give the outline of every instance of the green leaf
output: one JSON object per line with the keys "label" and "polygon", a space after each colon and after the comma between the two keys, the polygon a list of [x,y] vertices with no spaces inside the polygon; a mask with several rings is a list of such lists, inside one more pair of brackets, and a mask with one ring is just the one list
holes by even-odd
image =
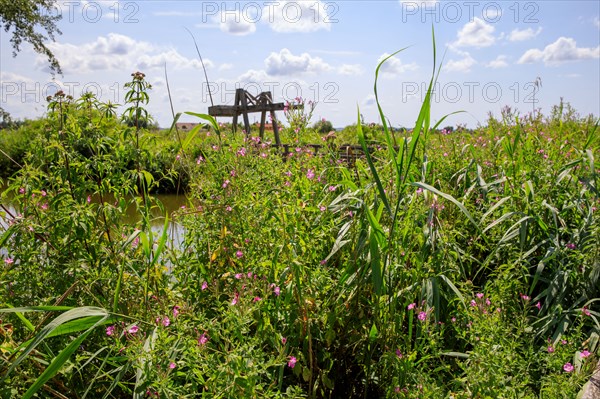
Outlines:
{"label": "green leaf", "polygon": [[364,152],[370,169],[374,179],[380,196],[385,206],[387,211],[390,216],[392,215],[392,210],[388,201],[387,194],[386,194],[380,179],[376,168],[371,157],[369,148],[367,146],[362,128],[360,117],[360,110],[358,110],[358,117],[357,128],[358,140],[362,147]]}
{"label": "green leaf", "polygon": [[471,214],[462,203],[457,200],[452,196],[450,194],[444,193],[437,189],[425,183],[419,182],[415,182],[411,185],[425,189],[434,193],[452,202],[459,207],[459,208],[463,213],[475,227],[479,230],[479,226],[474,219]]}
{"label": "green leaf", "polygon": [[376,323],[373,323],[369,333],[369,338],[372,340],[376,340],[378,336],[378,330],[375,324]]}
{"label": "green leaf", "polygon": [[101,316],[102,318],[106,318],[110,315],[105,309],[94,307],[80,307],[71,309],[55,318],[43,328],[39,332],[24,351],[7,370],[5,377],[9,375],[45,338],[59,327],[70,321],[81,318],[95,316]]}
{"label": "green leaf", "polygon": [[54,358],[52,362],[36,380],[32,386],[27,390],[22,399],[29,399],[51,378],[59,371],[75,350],[77,350],[81,344],[93,330],[93,326],[74,340]]}

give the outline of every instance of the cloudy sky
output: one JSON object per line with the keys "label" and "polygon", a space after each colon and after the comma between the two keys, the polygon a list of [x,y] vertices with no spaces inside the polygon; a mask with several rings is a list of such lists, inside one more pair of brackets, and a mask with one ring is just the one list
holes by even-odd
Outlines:
{"label": "cloudy sky", "polygon": [[[379,85],[380,101],[386,115],[395,126],[412,126],[433,69],[432,26],[435,30],[438,61],[442,66],[432,111],[435,120],[457,109],[467,111],[449,119],[449,124],[484,125],[489,111],[498,116],[502,107],[508,105],[524,113],[536,107],[546,113],[563,98],[583,115],[600,113],[600,1],[582,1],[327,1],[319,0],[297,1],[122,1],[60,1],[53,13],[63,15],[59,25],[63,33],[50,46],[61,63],[65,75],[52,77],[46,61],[25,44],[16,58],[11,57],[10,34],[0,32],[0,105],[17,118],[36,117],[45,113],[45,98],[59,87],[77,97],[83,91],[95,91],[102,100],[123,103],[125,91],[123,85],[134,71],[142,71],[153,86],[149,110],[162,127],[170,125],[172,118],[166,86],[165,64],[175,111],[206,112],[210,105],[209,86],[215,104],[233,104],[235,88],[242,87],[253,93],[270,90],[277,101],[293,100],[296,96],[317,102],[313,121],[323,117],[340,127],[356,122],[357,106],[367,123],[378,121],[373,92],[375,70],[380,60],[402,49],[381,67]],[[209,83],[205,79],[192,38],[186,29],[194,34],[207,69]]]}

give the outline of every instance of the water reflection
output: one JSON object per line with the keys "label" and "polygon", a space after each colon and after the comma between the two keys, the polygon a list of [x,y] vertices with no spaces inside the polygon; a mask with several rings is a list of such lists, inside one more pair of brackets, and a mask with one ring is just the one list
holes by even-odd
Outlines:
{"label": "water reflection", "polygon": [[[163,210],[158,206],[152,206],[150,222],[151,228],[156,238],[160,237],[165,223],[165,214],[169,215],[169,220],[167,233],[169,246],[172,248],[180,248],[184,238],[184,228],[178,223],[174,213],[187,205],[187,198],[183,195],[157,194],[150,197],[159,201],[162,205]],[[11,219],[10,214],[15,216],[19,214],[18,203],[15,202],[13,197],[4,192],[4,186],[0,183],[0,193],[6,194],[0,197],[0,202],[9,213],[5,215],[4,209],[0,206],[0,233],[6,230]],[[129,225],[134,225],[141,220],[141,216],[136,209],[135,204],[131,204],[127,209],[123,222]],[[92,203],[100,203],[102,199],[97,195],[92,195],[91,198]],[[104,203],[115,203],[115,197],[103,197]],[[6,248],[0,248],[0,256],[6,255]],[[153,205],[156,202],[152,201]]]}

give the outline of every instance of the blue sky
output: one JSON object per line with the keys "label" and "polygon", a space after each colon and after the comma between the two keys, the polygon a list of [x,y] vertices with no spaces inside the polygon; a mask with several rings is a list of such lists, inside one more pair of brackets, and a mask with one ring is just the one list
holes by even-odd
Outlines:
{"label": "blue sky", "polygon": [[534,106],[546,113],[563,98],[583,115],[600,113],[600,1],[321,1],[123,1],[60,1],[52,12],[63,16],[59,26],[63,33],[50,45],[63,67],[64,75],[52,78],[46,62],[26,44],[16,58],[11,57],[10,36],[2,30],[0,40],[0,105],[18,118],[41,116],[45,111],[45,97],[59,86],[77,97],[85,89],[96,92],[102,100],[123,103],[125,83],[136,70],[142,71],[153,86],[149,111],[162,126],[169,126],[172,120],[164,73],[166,65],[175,111],[206,112],[210,103],[207,87],[193,42],[185,27],[194,34],[205,62],[215,104],[232,104],[235,87],[243,87],[254,93],[271,90],[276,101],[292,100],[298,96],[317,102],[313,122],[323,117],[340,127],[356,122],[357,106],[367,122],[378,122],[373,93],[374,73],[379,60],[395,51],[408,47],[383,65],[379,82],[380,101],[386,115],[395,126],[411,126],[414,122],[433,67],[431,27],[435,29],[438,57],[442,67],[432,111],[434,120],[456,110],[467,111],[450,118],[446,124],[484,125],[489,111],[498,116],[505,105],[530,113]]}

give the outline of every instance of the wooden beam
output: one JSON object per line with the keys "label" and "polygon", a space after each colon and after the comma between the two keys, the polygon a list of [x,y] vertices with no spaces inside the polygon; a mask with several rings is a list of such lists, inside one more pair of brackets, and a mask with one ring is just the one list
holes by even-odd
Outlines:
{"label": "wooden beam", "polygon": [[[216,105],[208,108],[209,115],[217,117],[233,117],[237,115],[241,115],[243,112],[241,106],[231,105]],[[252,113],[278,111],[284,110],[286,104],[282,103],[273,103],[275,104],[253,105],[247,105],[247,113]],[[295,106],[295,108],[300,108],[300,106]]]}
{"label": "wooden beam", "polygon": [[[246,136],[250,135],[250,127],[248,115],[248,100],[246,96],[246,92],[242,91],[241,98],[241,106],[244,123],[245,131]],[[239,90],[244,90],[242,89],[238,89],[239,92]]]}

